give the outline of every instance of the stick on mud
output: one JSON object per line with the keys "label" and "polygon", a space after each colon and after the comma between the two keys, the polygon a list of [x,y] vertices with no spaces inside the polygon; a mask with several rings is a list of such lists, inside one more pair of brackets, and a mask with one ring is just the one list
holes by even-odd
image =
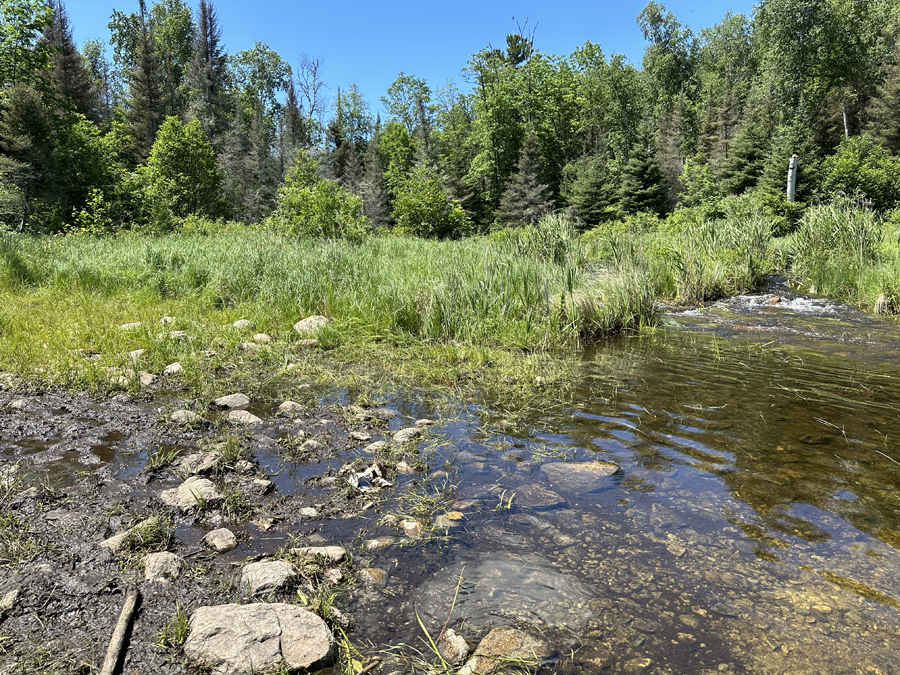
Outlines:
{"label": "stick on mud", "polygon": [[140,596],[138,590],[133,590],[128,593],[110,642],[104,663],[100,675],[113,675],[115,669],[120,657],[125,640],[127,629],[130,623]]}

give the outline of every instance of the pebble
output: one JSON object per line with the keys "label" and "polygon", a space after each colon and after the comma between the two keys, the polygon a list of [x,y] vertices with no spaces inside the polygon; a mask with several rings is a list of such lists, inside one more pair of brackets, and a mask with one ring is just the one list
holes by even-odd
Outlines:
{"label": "pebble", "polygon": [[175,362],[167,366],[163,370],[163,375],[170,376],[183,371],[183,368],[180,363]]}

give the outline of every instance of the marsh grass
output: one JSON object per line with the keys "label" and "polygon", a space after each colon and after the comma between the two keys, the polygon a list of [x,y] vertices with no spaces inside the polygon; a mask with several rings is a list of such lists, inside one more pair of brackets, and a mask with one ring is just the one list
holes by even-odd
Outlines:
{"label": "marsh grass", "polygon": [[46,544],[35,534],[31,531],[29,523],[18,518],[8,513],[0,517],[0,564],[15,567],[33,560],[45,550]]}
{"label": "marsh grass", "polygon": [[[471,376],[470,361],[497,361],[493,353],[528,353],[570,349],[580,341],[653,321],[652,304],[641,301],[614,305],[607,301],[630,291],[616,279],[609,283],[618,290],[601,294],[604,278],[586,273],[580,246],[570,227],[555,222],[511,242],[476,238],[453,242],[375,236],[359,244],[286,239],[264,231],[233,232],[209,237],[195,235],[43,238],[0,235],[0,334],[1,368],[45,385],[106,390],[125,387],[138,391],[137,377],[126,385],[109,376],[109,367],[158,373],[175,360],[184,367],[177,384],[204,393],[231,373],[263,363],[275,368],[341,348],[352,351],[373,345],[414,352],[424,361],[436,362],[441,350],[457,351],[456,362]],[[302,348],[291,326],[309,314],[323,314],[334,321],[317,335],[318,348]],[[273,347],[252,354],[240,348],[250,336],[229,326],[238,318],[247,318],[276,340]],[[169,330],[184,330],[187,339],[170,339]],[[165,326],[158,321],[162,315],[176,317],[176,322]],[[127,354],[138,349],[146,350],[136,363]],[[119,326],[140,322],[132,331]]]}

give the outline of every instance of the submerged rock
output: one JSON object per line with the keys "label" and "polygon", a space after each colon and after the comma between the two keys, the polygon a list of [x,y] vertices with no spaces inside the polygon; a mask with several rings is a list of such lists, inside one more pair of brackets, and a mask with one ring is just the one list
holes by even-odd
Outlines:
{"label": "submerged rock", "polygon": [[565,499],[556,493],[536,485],[526,485],[516,488],[514,500],[516,504],[540,510],[543,509],[550,509],[567,504]]}
{"label": "submerged rock", "polygon": [[190,618],[190,634],[184,645],[184,655],[193,662],[212,667],[213,675],[238,675],[273,672],[283,664],[292,672],[299,669],[315,670],[331,664],[334,652],[334,638],[324,621],[311,611],[292,605],[277,603],[257,603],[246,605],[231,604],[198,608]]}
{"label": "submerged rock", "polygon": [[465,659],[470,652],[469,646],[465,639],[452,629],[448,629],[438,641],[437,647],[442,658],[451,665],[455,665]]}
{"label": "submerged rock", "polygon": [[547,643],[520,630],[512,628],[498,628],[491,631],[481,642],[472,656],[462,668],[458,671],[458,675],[486,675],[502,672],[508,669],[511,660],[523,661],[536,666],[540,660],[549,655],[550,649]]}
{"label": "submerged rock", "polygon": [[541,465],[540,469],[554,485],[570,489],[590,489],[595,488],[598,480],[616,473],[620,469],[617,465],[601,460],[593,460],[585,462],[552,462]]}

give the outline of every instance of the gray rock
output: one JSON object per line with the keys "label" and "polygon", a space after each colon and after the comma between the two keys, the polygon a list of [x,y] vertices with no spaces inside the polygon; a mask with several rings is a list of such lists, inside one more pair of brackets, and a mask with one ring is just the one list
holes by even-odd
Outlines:
{"label": "gray rock", "polygon": [[309,348],[317,346],[319,344],[317,339],[303,339],[296,342],[295,346],[302,348]]}
{"label": "gray rock", "polygon": [[299,413],[303,410],[303,406],[291,400],[287,400],[280,404],[278,409],[280,413],[287,416],[291,416],[295,415]]}
{"label": "gray rock", "polygon": [[256,343],[251,341],[245,341],[241,343],[242,350],[243,349],[246,351],[255,351],[261,349],[262,345]]}
{"label": "gray rock", "polygon": [[401,520],[400,525],[406,536],[413,539],[417,539],[422,537],[422,526],[418,521],[412,520]]}
{"label": "gray rock", "polygon": [[168,338],[172,340],[180,340],[187,339],[188,335],[185,331],[173,330],[168,333]]}
{"label": "gray rock", "polygon": [[175,322],[177,320],[173,317],[168,316],[164,316],[159,319],[160,323],[164,325],[169,325]]}
{"label": "gray rock", "polygon": [[114,553],[121,551],[129,535],[137,529],[143,529],[147,527],[158,525],[158,517],[153,516],[134,526],[103,541],[98,545],[102,548],[106,548],[110,550]]}
{"label": "gray rock", "polygon": [[15,399],[8,403],[8,407],[19,410],[23,410],[27,408],[28,403],[27,399],[22,398],[20,399]]}
{"label": "gray rock", "polygon": [[551,653],[547,643],[520,630],[512,628],[498,628],[491,631],[481,642],[473,655],[459,671],[457,675],[488,675],[501,672],[508,668],[510,660],[529,661],[534,664]]}
{"label": "gray rock", "polygon": [[236,329],[255,329],[255,324],[251,321],[244,319],[239,319],[232,324],[232,327]]}
{"label": "gray rock", "polygon": [[396,432],[393,437],[393,441],[396,443],[405,443],[416,439],[422,435],[423,431],[421,427],[409,427]]}
{"label": "gray rock", "polygon": [[268,334],[262,333],[257,333],[252,336],[253,341],[259,343],[263,344],[267,344],[272,342],[272,338]]}
{"label": "gray rock", "polygon": [[214,405],[221,408],[236,409],[245,409],[249,404],[251,400],[248,396],[242,393],[234,393],[234,394],[223,396],[218,398],[213,401]]}
{"label": "gray rock", "polygon": [[179,556],[170,552],[160,552],[147,555],[145,562],[145,581],[152,583],[165,583],[177,579],[181,572],[183,567],[183,559]]}
{"label": "gray rock", "polygon": [[262,419],[245,410],[232,410],[227,413],[226,418],[228,421],[239,424],[250,425],[260,424],[264,421]]}
{"label": "gray rock", "polygon": [[320,546],[316,547],[301,547],[291,549],[291,553],[304,558],[312,559],[320,557],[333,562],[341,562],[344,558],[346,554],[346,550],[342,547],[338,546]]}
{"label": "gray rock", "polygon": [[376,441],[363,448],[363,452],[373,454],[383,449],[387,445],[387,441]]}
{"label": "gray rock", "polygon": [[198,664],[212,666],[212,675],[247,675],[251,673],[273,672],[283,664],[292,672],[299,669],[316,670],[330,664],[334,655],[334,638],[324,621],[311,611],[292,605],[277,603],[257,603],[245,605],[232,604],[198,608],[190,618],[190,634],[184,646],[184,652],[188,659]]}
{"label": "gray rock", "polygon": [[397,473],[404,474],[409,474],[414,472],[414,469],[408,465],[405,461],[401,461],[396,465],[395,469]]}
{"label": "gray rock", "polygon": [[218,455],[214,453],[193,453],[181,459],[180,466],[181,470],[189,475],[205,474],[210,472],[215,466],[218,460]]}
{"label": "gray rock", "polygon": [[12,611],[16,606],[20,593],[19,589],[13,589],[6,593],[0,600],[0,615],[6,614]]}
{"label": "gray rock", "polygon": [[278,560],[252,563],[244,567],[242,571],[241,584],[242,591],[250,595],[266,594],[278,591],[284,588],[298,573],[297,569],[287,561]]}
{"label": "gray rock", "polygon": [[600,460],[594,460],[585,462],[552,462],[541,465],[540,469],[554,485],[570,489],[593,489],[599,480],[617,472],[620,468],[612,463]]}
{"label": "gray rock", "polygon": [[395,539],[387,537],[380,537],[371,540],[367,540],[364,545],[366,550],[370,551],[385,548],[395,543]]}
{"label": "gray rock", "polygon": [[197,424],[205,422],[206,420],[196,413],[186,410],[180,410],[173,412],[170,416],[170,420],[178,424],[183,425]]}
{"label": "gray rock", "polygon": [[303,507],[298,510],[299,515],[309,518],[317,518],[319,515],[318,511],[312,507]]}
{"label": "gray rock", "polygon": [[129,352],[129,356],[132,361],[136,361],[145,353],[145,349],[137,349]]}
{"label": "gray rock", "polygon": [[202,538],[202,543],[211,549],[219,553],[229,552],[237,547],[237,539],[233,532],[226,528],[220,528],[209,532]]}
{"label": "gray rock", "polygon": [[129,331],[134,330],[142,326],[142,322],[133,322],[122,324],[120,328],[123,330]]}
{"label": "gray rock", "polygon": [[183,368],[180,363],[176,362],[165,367],[163,371],[163,375],[170,376],[178,373],[183,371]]}
{"label": "gray rock", "polygon": [[194,476],[189,478],[178,487],[162,491],[159,498],[166,504],[186,512],[205,506],[214,506],[221,502],[223,497],[212,482],[208,479]]}
{"label": "gray rock", "polygon": [[141,371],[139,379],[141,387],[148,387],[154,384],[157,380],[157,376],[151,373]]}
{"label": "gray rock", "polygon": [[470,649],[465,639],[452,629],[447,629],[437,644],[438,649],[441,656],[445,661],[452,665],[459,663],[469,655]]}
{"label": "gray rock", "polygon": [[371,440],[372,436],[365,432],[357,431],[353,431],[348,435],[353,439],[359,441],[367,441]]}
{"label": "gray rock", "polygon": [[266,479],[259,478],[251,481],[250,488],[254,492],[258,494],[265,494],[274,488],[274,482]]}
{"label": "gray rock", "polygon": [[301,445],[301,449],[306,452],[316,452],[320,451],[324,449],[324,445],[316,440],[311,439],[306,441]]}
{"label": "gray rock", "polygon": [[303,334],[317,330],[329,323],[329,319],[320,315],[316,315],[305,318],[294,325],[294,330],[298,333]]}
{"label": "gray rock", "polygon": [[414,421],[414,425],[418,427],[427,426],[431,426],[435,424],[435,421],[425,418]]}

